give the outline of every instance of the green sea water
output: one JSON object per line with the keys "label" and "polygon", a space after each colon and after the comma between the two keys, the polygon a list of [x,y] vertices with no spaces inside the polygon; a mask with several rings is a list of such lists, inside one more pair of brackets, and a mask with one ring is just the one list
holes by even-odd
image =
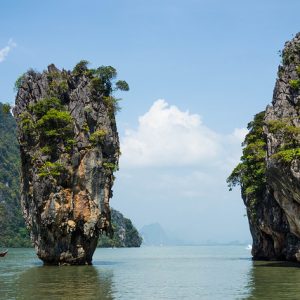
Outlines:
{"label": "green sea water", "polygon": [[249,251],[245,246],[194,246],[190,247],[146,247],[131,249],[97,249],[94,255],[93,266],[68,266],[60,267],[44,266],[36,257],[33,249],[9,249],[8,255],[0,260],[0,299],[80,299],[90,300],[95,299],[156,299],[285,299],[300,299],[300,266],[296,264],[289,264],[278,262],[252,262]]}

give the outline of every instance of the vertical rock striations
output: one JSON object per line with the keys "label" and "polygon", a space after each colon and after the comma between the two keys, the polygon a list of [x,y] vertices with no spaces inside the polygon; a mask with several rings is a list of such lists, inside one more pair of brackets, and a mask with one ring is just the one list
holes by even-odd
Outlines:
{"label": "vertical rock striations", "polygon": [[118,81],[114,86],[112,81],[116,76],[116,70],[111,67],[101,67],[97,69],[87,69],[87,61],[81,61],[72,72],[58,69],[53,65],[49,66],[47,71],[40,73],[31,70],[18,79],[16,83],[18,90],[14,112],[18,125],[18,136],[21,154],[21,200],[24,216],[37,252],[38,257],[48,264],[90,264],[100,234],[111,232],[109,200],[112,196],[112,187],[114,179],[113,172],[117,169],[119,154],[119,143],[114,114],[117,108],[117,99],[112,96],[112,92],[116,89],[129,90],[126,81]]}
{"label": "vertical rock striations", "polygon": [[252,253],[254,259],[279,259],[300,261],[300,34],[297,34],[294,39],[287,43],[282,53],[282,64],[278,70],[278,76],[274,90],[272,104],[268,106],[265,111],[255,116],[254,121],[249,124],[248,129],[250,130],[244,142],[243,156],[241,158],[241,162],[233,171],[228,180],[230,187],[240,183],[243,200],[246,206],[253,243]]}

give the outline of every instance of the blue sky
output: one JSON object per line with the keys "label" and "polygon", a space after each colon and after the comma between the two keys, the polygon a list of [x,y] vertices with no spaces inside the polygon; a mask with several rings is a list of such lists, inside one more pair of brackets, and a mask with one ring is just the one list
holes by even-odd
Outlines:
{"label": "blue sky", "polygon": [[230,193],[226,189],[225,178],[236,163],[240,154],[240,143],[246,126],[256,112],[262,111],[271,100],[277,69],[280,59],[278,52],[284,45],[300,28],[299,1],[257,0],[250,1],[232,0],[202,0],[171,1],[165,0],[73,1],[25,1],[1,0],[0,21],[1,31],[0,46],[0,101],[13,103],[15,95],[13,89],[15,79],[30,67],[41,71],[52,62],[61,68],[70,69],[81,59],[88,59],[93,66],[112,65],[118,70],[120,79],[125,79],[130,85],[131,91],[123,94],[122,109],[117,118],[123,154],[111,204],[133,219],[138,227],[148,223],[157,221],[180,236],[197,242],[209,240],[224,241],[249,239],[247,223],[238,190]]}

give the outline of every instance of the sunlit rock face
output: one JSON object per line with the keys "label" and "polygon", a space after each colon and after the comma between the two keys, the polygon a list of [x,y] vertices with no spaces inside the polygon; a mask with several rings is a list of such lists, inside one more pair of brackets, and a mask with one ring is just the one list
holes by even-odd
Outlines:
{"label": "sunlit rock face", "polygon": [[58,69],[53,65],[49,65],[47,72],[39,73],[30,70],[19,79],[14,114],[18,124],[18,137],[20,145],[21,159],[21,201],[23,209],[23,213],[39,258],[47,264],[90,264],[100,234],[111,232],[109,199],[112,197],[113,173],[117,167],[119,155],[119,142],[114,113],[115,108],[111,91],[110,78],[98,78],[84,66],[72,72]]}

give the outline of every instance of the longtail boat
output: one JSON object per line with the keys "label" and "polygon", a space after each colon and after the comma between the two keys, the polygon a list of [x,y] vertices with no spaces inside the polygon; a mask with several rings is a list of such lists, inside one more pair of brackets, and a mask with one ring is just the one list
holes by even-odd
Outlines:
{"label": "longtail boat", "polygon": [[4,257],[8,252],[8,250],[7,250],[3,252],[0,252],[0,257]]}

